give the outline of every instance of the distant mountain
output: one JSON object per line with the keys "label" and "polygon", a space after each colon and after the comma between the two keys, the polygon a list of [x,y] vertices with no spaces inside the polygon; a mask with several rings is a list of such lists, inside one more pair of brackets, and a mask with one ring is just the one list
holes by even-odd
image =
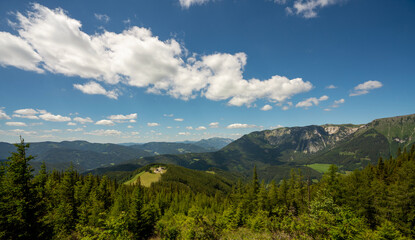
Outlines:
{"label": "distant mountain", "polygon": [[[130,160],[145,157],[163,154],[176,154],[209,152],[217,150],[230,139],[217,138],[198,141],[194,144],[161,142],[153,142],[142,144],[130,143],[122,145],[118,144],[110,144],[90,143],[86,141],[41,142],[31,143],[27,153],[36,156],[32,165],[38,168],[44,160],[48,168],[62,170],[68,168],[71,163],[81,172],[118,164]],[[15,145],[0,141],[0,160],[6,160],[10,153],[16,150]],[[205,147],[202,146],[206,141]]]}
{"label": "distant mountain", "polygon": [[152,155],[171,154],[196,153],[211,152],[219,150],[227,145],[233,141],[233,139],[216,137],[216,138],[203,139],[199,141],[170,142],[151,142],[143,144],[138,144],[126,143],[122,145],[133,147],[137,149],[141,149],[154,154]]}
{"label": "distant mountain", "polygon": [[212,153],[196,153],[177,155],[164,155],[147,157],[135,160],[136,164],[144,165],[152,163],[163,163],[174,164],[194,169],[204,170],[215,167],[230,171],[243,173],[249,176],[253,167],[257,166],[259,175],[268,180],[274,179],[278,180],[288,177],[291,168],[302,168],[303,172],[312,177],[317,177],[321,174],[306,166],[313,163],[330,164],[337,164],[341,170],[347,171],[363,167],[371,163],[376,163],[379,157],[395,156],[399,148],[410,147],[415,141],[415,114],[390,118],[378,119],[366,124],[358,125],[346,124],[340,125],[328,124],[320,126],[315,125],[302,127],[281,128],[250,133],[234,141],[220,150]]}
{"label": "distant mountain", "polygon": [[[140,149],[149,153],[151,153],[151,155],[172,154],[194,153],[199,153],[213,151],[209,149],[193,144],[182,143],[170,142],[150,142],[148,143],[142,144],[132,145],[129,147],[136,149]],[[213,150],[214,152],[217,149]]]}
{"label": "distant mountain", "polygon": [[[39,163],[44,161],[49,168],[54,168],[60,170],[67,168],[70,165],[71,161],[76,169],[83,171],[99,167],[113,165],[129,160],[153,155],[141,149],[136,149],[116,144],[107,144],[91,143],[84,141],[64,141],[62,142],[43,142],[31,143],[27,153],[36,157],[33,161],[33,166],[39,166]],[[0,145],[0,159],[5,159],[10,156],[10,152],[17,150],[12,144],[1,142]]]}
{"label": "distant mountain", "polygon": [[231,143],[231,142],[235,140],[228,138],[224,138],[214,137],[216,138],[203,139],[199,141],[193,143],[193,144],[210,150],[215,151],[219,150]]}

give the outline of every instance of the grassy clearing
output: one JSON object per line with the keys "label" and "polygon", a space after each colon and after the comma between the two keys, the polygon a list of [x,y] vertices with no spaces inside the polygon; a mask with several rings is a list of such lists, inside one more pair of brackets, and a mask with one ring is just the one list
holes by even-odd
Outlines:
{"label": "grassy clearing", "polygon": [[153,182],[158,182],[161,178],[161,173],[157,173],[141,172],[133,177],[132,179],[124,183],[124,184],[129,185],[133,185],[138,183],[138,178],[140,177],[141,186],[150,187]]}
{"label": "grassy clearing", "polygon": [[333,164],[325,164],[313,163],[315,164],[306,165],[306,166],[311,168],[319,172],[320,173],[324,173],[328,171],[330,166]]}

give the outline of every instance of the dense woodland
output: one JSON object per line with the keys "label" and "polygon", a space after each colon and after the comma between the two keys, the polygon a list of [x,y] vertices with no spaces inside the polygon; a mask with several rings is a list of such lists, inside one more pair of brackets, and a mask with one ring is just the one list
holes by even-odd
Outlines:
{"label": "dense woodland", "polygon": [[154,183],[149,189],[140,185],[128,186],[108,178],[91,175],[80,175],[72,167],[63,172],[47,172],[44,164],[38,174],[34,176],[30,163],[32,156],[27,156],[26,151],[29,146],[22,139],[20,144],[16,144],[17,151],[11,155],[8,162],[0,167],[0,239],[207,239],[415,239],[415,148],[398,152],[397,157],[384,160],[380,158],[376,166],[371,165],[346,175],[337,173],[337,168],[334,164],[318,183],[311,183],[300,170],[292,170],[290,178],[278,183],[266,183],[257,178],[256,169],[250,182],[238,181],[228,185],[219,178],[209,180],[209,184],[201,183],[200,178],[197,174],[181,176],[167,175],[162,177],[162,181]]}

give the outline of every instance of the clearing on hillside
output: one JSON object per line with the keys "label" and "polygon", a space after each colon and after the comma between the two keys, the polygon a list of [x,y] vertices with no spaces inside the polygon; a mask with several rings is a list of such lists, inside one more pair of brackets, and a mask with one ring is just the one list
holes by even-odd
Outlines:
{"label": "clearing on hillside", "polygon": [[154,168],[150,168],[150,172],[148,171],[144,171],[137,174],[131,179],[123,184],[129,185],[133,185],[138,184],[138,181],[140,177],[140,182],[142,186],[149,187],[150,187],[153,182],[157,182],[160,181],[161,177],[161,175],[165,173],[168,170],[164,167],[152,167]]}
{"label": "clearing on hillside", "polygon": [[306,165],[306,166],[311,168],[319,172],[320,173],[324,173],[328,171],[330,166],[333,164],[327,164],[313,163],[315,164]]}

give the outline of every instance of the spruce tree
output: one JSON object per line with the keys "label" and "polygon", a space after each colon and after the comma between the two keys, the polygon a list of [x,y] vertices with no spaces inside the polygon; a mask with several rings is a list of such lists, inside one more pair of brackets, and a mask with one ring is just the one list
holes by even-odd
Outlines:
{"label": "spruce tree", "polygon": [[30,144],[25,144],[24,139],[20,136],[20,143],[15,145],[17,149],[17,152],[13,152],[7,163],[6,170],[4,177],[2,197],[1,205],[0,232],[2,239],[37,239],[42,228],[39,222],[39,214],[38,203],[39,199],[32,182],[33,178],[32,169],[28,162],[34,158],[32,155],[26,156],[26,151]]}

